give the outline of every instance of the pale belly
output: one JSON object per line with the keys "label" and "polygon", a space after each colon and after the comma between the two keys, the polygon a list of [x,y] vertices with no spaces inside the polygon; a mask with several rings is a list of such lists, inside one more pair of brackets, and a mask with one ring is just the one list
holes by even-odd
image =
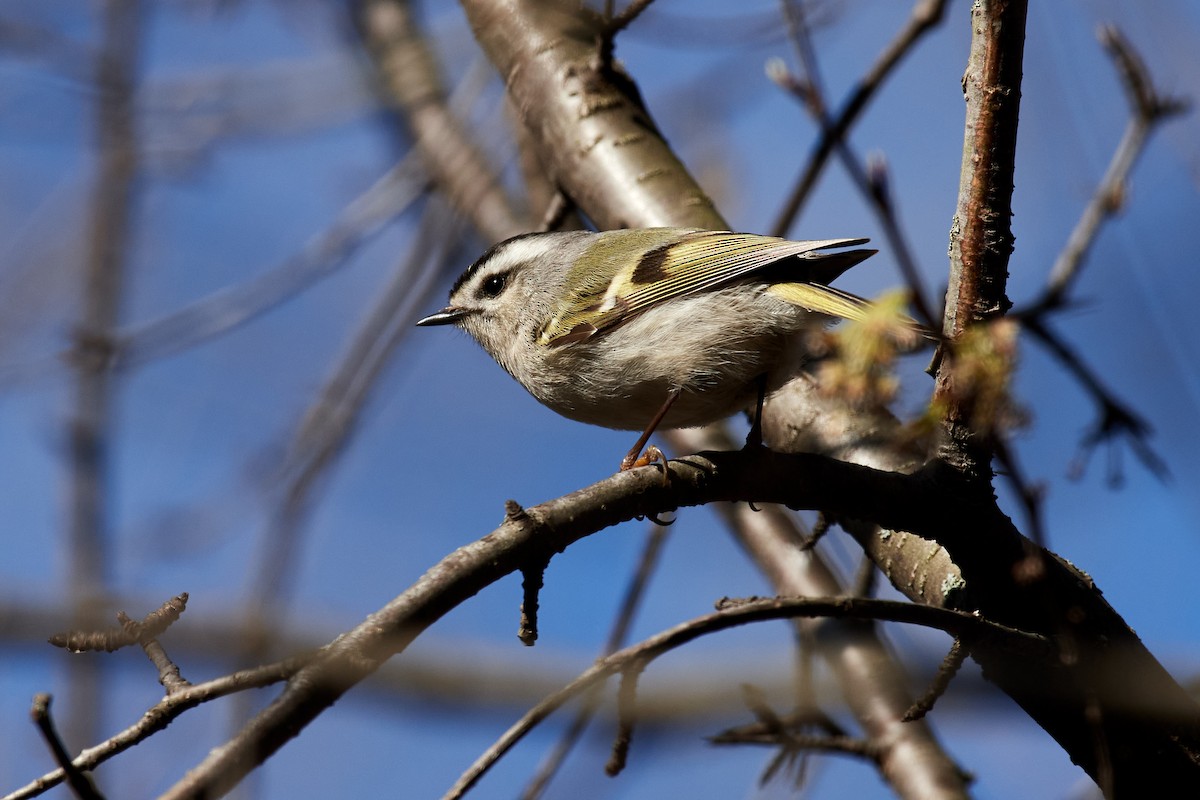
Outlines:
{"label": "pale belly", "polygon": [[804,359],[803,328],[824,325],[824,319],[782,302],[765,304],[761,295],[748,304],[734,293],[719,292],[675,302],[671,314],[648,313],[605,335],[606,340],[569,345],[549,355],[548,366],[557,379],[530,390],[541,402],[568,418],[605,427],[628,430],[643,430],[659,410],[674,387],[681,390],[660,428],[703,426],[753,406],[762,383],[773,389],[800,369]]}

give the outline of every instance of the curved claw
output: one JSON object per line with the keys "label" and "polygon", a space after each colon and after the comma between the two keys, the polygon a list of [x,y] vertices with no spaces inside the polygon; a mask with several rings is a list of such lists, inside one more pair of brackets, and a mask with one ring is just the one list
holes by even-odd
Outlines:
{"label": "curved claw", "polygon": [[621,465],[620,470],[623,471],[657,464],[662,471],[663,487],[668,486],[670,474],[668,467],[668,460],[661,450],[654,445],[648,445],[640,456],[633,458],[631,454],[626,456]]}

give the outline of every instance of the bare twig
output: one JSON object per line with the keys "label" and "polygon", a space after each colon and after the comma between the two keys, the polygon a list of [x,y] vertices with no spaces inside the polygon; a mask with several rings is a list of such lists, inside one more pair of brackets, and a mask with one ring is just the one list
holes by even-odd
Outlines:
{"label": "bare twig", "polygon": [[[743,689],[743,699],[756,718],[755,722],[728,729],[708,739],[715,744],[753,743],[757,744],[768,743],[772,737],[780,750],[764,770],[759,780],[760,786],[765,786],[784,766],[793,769],[793,786],[798,789],[803,785],[807,771],[808,756],[812,751],[847,752],[862,755],[869,751],[871,760],[882,770],[886,749],[884,743],[871,740],[854,739],[840,726],[812,703],[802,704],[785,718],[778,716],[767,702],[766,697],[756,687],[745,685]],[[804,733],[805,727],[820,731],[820,736],[810,736]]]}
{"label": "bare twig", "polygon": [[[767,732],[744,732],[736,730],[730,730],[709,737],[708,742],[719,745],[741,745],[748,744],[772,746],[781,748],[781,756],[788,756],[807,751],[815,752],[840,753],[864,758],[877,763],[880,756],[880,746],[868,740],[849,736],[835,736],[824,734],[807,734],[795,731]],[[774,771],[769,769],[764,775],[761,784],[769,781]],[[773,766],[780,762],[773,762]]]}
{"label": "bare twig", "polygon": [[[1147,469],[1162,480],[1168,474],[1165,464],[1148,444],[1151,428],[1147,422],[1115,397],[1061,336],[1048,327],[1048,314],[1069,304],[1069,295],[1104,224],[1113,218],[1123,208],[1129,177],[1154,130],[1164,122],[1188,109],[1187,100],[1160,94],[1155,88],[1149,72],[1131,44],[1113,26],[1101,26],[1098,36],[1111,57],[1124,86],[1131,111],[1131,117],[1099,185],[1086,206],[1054,264],[1042,295],[1027,308],[1015,313],[1023,325],[1085,388],[1099,408],[1099,420],[1085,434],[1073,471],[1081,472],[1093,451],[1100,443],[1126,436],[1134,453]],[[1114,462],[1108,476],[1110,483],[1118,484],[1122,473]]]}
{"label": "bare twig", "polygon": [[189,594],[183,593],[167,601],[140,621],[133,621],[121,612],[117,613],[122,626],[99,631],[75,630],[53,635],[48,640],[50,644],[75,652],[96,651],[101,650],[110,652],[143,640],[148,640],[160,635],[179,618],[186,606]]}
{"label": "bare twig", "polygon": [[955,638],[953,644],[939,667],[935,679],[927,691],[904,716],[904,721],[909,722],[924,718],[933,707],[936,702],[945,692],[970,653],[960,638]]}
{"label": "bare twig", "polygon": [[193,685],[182,675],[179,667],[168,655],[162,644],[156,639],[151,639],[141,642],[144,651],[158,672],[158,679],[168,695],[177,693]]}
{"label": "bare twig", "polygon": [[810,533],[801,546],[801,549],[808,551],[813,550],[829,532],[831,529],[830,521],[826,515],[820,514],[812,528]]}
{"label": "bare twig", "polygon": [[1099,28],[1097,35],[1112,59],[1124,86],[1133,113],[1099,186],[1086,207],[1052,268],[1045,293],[1034,307],[1055,308],[1063,304],[1067,293],[1073,285],[1102,225],[1123,208],[1128,178],[1150,135],[1158,125],[1170,118],[1185,112],[1190,106],[1185,99],[1160,94],[1154,87],[1152,79],[1145,65],[1132,46],[1114,26],[1106,25]]}
{"label": "bare twig", "polygon": [[522,569],[522,591],[523,599],[520,609],[520,623],[518,631],[518,638],[525,646],[534,646],[538,637],[538,625],[539,595],[544,583],[544,573],[549,563],[549,558],[540,558]]}
{"label": "bare twig", "polygon": [[152,613],[147,619],[155,618],[151,625],[134,621],[122,612],[118,612],[118,620],[126,631],[136,636],[145,653],[157,670],[159,681],[169,695],[177,692],[191,685],[182,675],[178,665],[170,659],[161,643],[155,638],[154,629],[160,626],[162,631],[178,617],[186,600],[186,594],[174,599],[180,601],[176,607],[167,607]]}
{"label": "bare twig", "polygon": [[638,680],[645,667],[645,663],[635,659],[621,671],[619,686],[617,696],[618,725],[611,752],[610,758],[605,767],[605,773],[611,777],[618,775],[625,767],[632,738],[634,725],[636,720],[636,700]]}
{"label": "bare twig", "polygon": [[103,800],[103,797],[90,777],[86,775],[72,763],[69,754],[59,736],[50,713],[51,696],[47,694],[39,694],[34,697],[31,716],[64,774],[67,784],[80,800]]}
{"label": "bare twig", "polygon": [[606,9],[607,25],[607,36],[611,38],[629,26],[635,20],[649,7],[653,0],[632,0],[617,14],[613,14],[611,5]]}
{"label": "bare twig", "polygon": [[[250,689],[259,688],[287,680],[315,656],[305,655],[239,672],[189,687],[166,697],[150,708],[131,726],[97,745],[85,750],[71,762],[76,770],[90,770],[163,730],[183,713],[206,702]],[[64,781],[67,776],[62,767],[5,796],[2,800],[25,800],[39,795]]]}

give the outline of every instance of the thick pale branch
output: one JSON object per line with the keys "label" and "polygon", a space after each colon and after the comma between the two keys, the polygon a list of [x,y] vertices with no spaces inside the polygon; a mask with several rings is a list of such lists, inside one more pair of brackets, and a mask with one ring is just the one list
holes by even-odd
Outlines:
{"label": "thick pale branch", "polygon": [[514,105],[535,142],[551,177],[601,229],[662,226],[698,227],[720,229],[727,227],[708,198],[664,141],[631,81],[601,55],[608,29],[602,16],[574,4],[539,0],[492,0],[463,4],[478,41],[503,77]]}

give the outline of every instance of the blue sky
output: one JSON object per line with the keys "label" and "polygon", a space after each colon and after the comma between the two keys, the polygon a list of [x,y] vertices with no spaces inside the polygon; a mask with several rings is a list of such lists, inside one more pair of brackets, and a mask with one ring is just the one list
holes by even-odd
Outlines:
{"label": "blue sky", "polygon": [[[132,327],[282,263],[390,167],[406,147],[364,89],[345,45],[339,6],[246,2],[217,13],[199,4],[167,4],[151,12],[142,75],[149,86],[143,130],[152,150],[138,200],[123,320]],[[1046,484],[1049,545],[1095,578],[1109,600],[1178,676],[1189,677],[1200,651],[1200,630],[1187,610],[1200,604],[1200,528],[1192,486],[1200,479],[1200,341],[1193,231],[1199,215],[1200,137],[1192,115],[1159,131],[1133,176],[1127,212],[1102,233],[1077,292],[1082,303],[1056,323],[1110,387],[1156,428],[1153,444],[1172,472],[1163,484],[1126,453],[1123,489],[1106,485],[1103,450],[1080,481],[1064,478],[1081,434],[1094,418],[1090,401],[1034,343],[1024,342],[1017,391],[1033,416],[1014,441],[1029,476]],[[155,603],[184,589],[192,594],[185,620],[236,621],[258,568],[272,497],[266,474],[414,233],[408,216],[369,240],[337,273],[244,327],[121,376],[112,483],[115,592]],[[413,330],[380,380],[354,440],[320,488],[305,536],[289,612],[292,624],[315,635],[347,628],[398,593],[443,555],[493,529],[508,497],[533,505],[609,475],[630,443],[630,435],[571,423],[543,409],[460,333]],[[69,413],[69,375],[52,356],[64,346],[74,318],[92,162],[88,88],[51,62],[0,52],[0,404],[0,593],[8,605],[56,605],[66,595],[64,423]],[[1194,49],[1200,18],[1196,5],[1171,1],[1136,13],[1120,2],[1069,2],[1030,9],[1009,295],[1018,302],[1035,296],[1126,123],[1126,105],[1092,30],[1098,21],[1118,21],[1165,91],[1200,97]],[[766,230],[815,138],[812,123],[762,73],[767,57],[793,58],[786,43],[662,42],[671,26],[647,17],[617,47],[665,132],[737,229]],[[255,779],[263,797],[393,793],[436,797],[520,710],[355,691],[280,753]],[[584,540],[554,561],[546,577],[540,642],[529,650],[515,640],[520,581],[507,578],[449,615],[400,659],[569,677],[592,662],[645,536],[645,524],[631,523]],[[906,231],[931,290],[943,286],[962,139],[961,77],[967,45],[966,4],[960,2],[887,84],[852,135],[856,151],[885,153]],[[787,797],[786,786],[755,787],[767,752],[711,749],[702,737],[746,717],[734,712],[669,731],[638,730],[627,773],[612,781],[602,775],[612,723],[600,722],[548,796],[648,798],[679,791],[698,798]],[[933,722],[952,754],[978,777],[978,797],[1065,797],[1078,790],[1083,774],[1006,699],[952,690]],[[716,598],[769,591],[706,510],[682,512],[633,633],[639,638],[708,611]],[[27,718],[29,698],[40,690],[63,696],[64,653],[24,640],[0,658],[0,786],[14,789],[50,766]],[[648,672],[646,682],[784,680],[791,666],[790,636],[774,624],[727,634],[674,655]],[[166,789],[228,733],[225,705],[195,711],[155,740],[109,763],[99,774],[114,796],[146,796]],[[817,48],[832,98],[851,86],[907,14],[907,3],[859,0],[818,33]],[[797,238],[867,235],[881,242],[878,224],[833,163],[792,234]],[[104,711],[106,732],[131,724],[160,692],[140,654],[119,653]],[[813,767],[813,797],[889,797],[870,766],[830,758]],[[0,15],[35,22],[80,44],[92,41],[97,27],[74,3],[6,4]],[[456,3],[425,3],[448,74],[457,78],[476,57]],[[480,797],[512,796],[551,742],[565,715],[532,735],[480,788]],[[245,128],[199,146],[222,96],[184,92],[217,74],[241,80]],[[871,296],[901,281],[886,250],[838,284]],[[927,660],[947,645],[943,636],[888,628],[896,647]],[[720,16],[726,4],[659,1],[660,15]],[[190,653],[180,663],[192,681],[218,675],[227,665]],[[851,542],[834,536],[827,554],[849,572],[857,561]],[[908,378],[910,412],[923,392],[921,365]],[[457,256],[465,267],[487,243],[463,240]],[[488,134],[497,164],[510,159],[508,145]],[[745,14],[770,13],[775,4],[759,0]],[[311,111],[290,114],[289,91]],[[481,103],[496,108],[494,84]]]}

